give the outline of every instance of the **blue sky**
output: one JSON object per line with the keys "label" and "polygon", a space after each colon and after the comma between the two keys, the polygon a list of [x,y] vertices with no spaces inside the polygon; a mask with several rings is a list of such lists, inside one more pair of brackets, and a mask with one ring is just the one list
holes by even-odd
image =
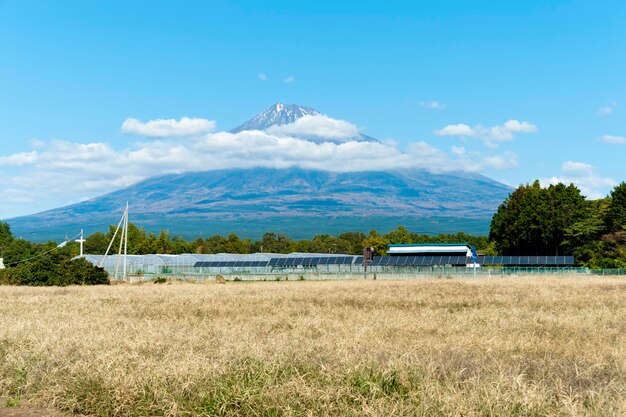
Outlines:
{"label": "blue sky", "polygon": [[[213,146],[230,139],[221,134],[276,102],[295,103],[313,107],[332,118],[349,122],[387,145],[382,151],[416,161],[417,167],[471,169],[512,185],[540,179],[545,183],[558,180],[573,182],[592,198],[607,194],[614,184],[626,179],[626,1],[458,1],[258,2],[250,1],[108,2],[0,0],[0,218],[26,214],[92,197],[158,173],[222,167],[260,156],[248,149],[237,157],[225,158],[226,148]],[[190,161],[188,168],[180,162],[199,152],[198,138],[152,136],[121,129],[128,117],[147,123],[150,119],[205,118],[206,132],[202,145],[208,159]],[[396,164],[397,159],[364,161],[364,168]],[[245,148],[246,137],[232,140]]]}

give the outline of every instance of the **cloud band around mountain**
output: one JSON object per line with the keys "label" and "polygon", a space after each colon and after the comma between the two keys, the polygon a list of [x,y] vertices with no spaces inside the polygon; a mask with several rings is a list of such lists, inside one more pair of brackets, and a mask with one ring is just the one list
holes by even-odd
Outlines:
{"label": "cloud band around mountain", "polygon": [[[445,152],[423,141],[415,141],[403,149],[391,141],[386,142],[350,140],[349,136],[359,134],[356,126],[344,121],[318,116],[309,118],[303,117],[301,122],[268,131],[251,130],[237,133],[219,132],[205,133],[214,127],[214,123],[189,123],[182,119],[176,122],[159,120],[146,122],[124,122],[121,130],[155,139],[136,143],[124,149],[116,149],[109,144],[98,142],[85,144],[58,140],[38,143],[34,151],[2,157],[1,163],[19,166],[19,172],[4,180],[5,189],[28,190],[27,194],[12,192],[16,204],[28,204],[24,200],[29,194],[33,200],[53,193],[67,195],[68,202],[91,197],[123,187],[148,177],[161,174],[236,168],[250,168],[257,167],[280,168],[296,167],[337,172],[394,170],[401,169],[423,169],[435,172],[461,170],[477,172],[487,169],[505,169],[518,165],[515,153],[484,154],[462,151],[458,148],[452,153]],[[312,135],[318,137],[342,136],[343,140],[319,142],[296,137],[298,135]],[[180,142],[183,131],[187,139]]]}

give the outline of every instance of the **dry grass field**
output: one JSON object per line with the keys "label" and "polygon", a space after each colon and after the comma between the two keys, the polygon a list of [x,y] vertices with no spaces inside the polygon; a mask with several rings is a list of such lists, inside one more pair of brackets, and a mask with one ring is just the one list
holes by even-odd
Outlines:
{"label": "dry grass field", "polygon": [[0,415],[11,406],[49,406],[68,416],[571,416],[626,416],[626,279],[571,277],[565,278],[482,279],[475,282],[452,280],[313,282],[279,282],[208,284],[156,284],[55,288],[0,287]]}

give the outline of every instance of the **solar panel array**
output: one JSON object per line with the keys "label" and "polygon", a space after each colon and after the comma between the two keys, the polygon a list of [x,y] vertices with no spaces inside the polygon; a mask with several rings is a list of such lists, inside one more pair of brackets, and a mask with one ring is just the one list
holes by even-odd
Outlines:
{"label": "solar panel array", "polygon": [[477,256],[477,263],[484,265],[511,265],[526,266],[549,265],[574,265],[574,260],[573,256]]}
{"label": "solar panel array", "polygon": [[349,265],[353,263],[354,257],[350,256],[345,256],[335,257],[329,256],[331,257],[313,257],[281,258],[272,258],[269,263],[269,266],[285,267],[294,266],[306,266],[329,265]]}
{"label": "solar panel array", "polygon": [[[327,257],[291,257],[273,258],[262,261],[222,261],[198,262],[193,266],[198,267],[220,268],[243,267],[289,267],[331,265],[363,265],[363,256],[329,256]],[[466,265],[472,263],[471,259],[464,256],[387,256],[385,257],[376,257],[367,263],[372,266],[411,266]],[[544,266],[560,266],[573,265],[574,261],[573,256],[488,256],[478,255],[477,264],[484,265]]]}
{"label": "solar panel array", "polygon": [[[471,259],[464,256],[394,256],[390,257],[375,257],[369,264],[373,266],[424,266],[447,265],[464,265],[472,263]],[[574,261],[573,257],[569,256],[477,256],[477,264],[484,265],[509,265],[522,266],[555,265],[572,265]]]}
{"label": "solar panel array", "polygon": [[220,268],[225,267],[267,267],[269,262],[270,261],[264,260],[266,261],[217,261],[201,262],[197,262],[193,267],[210,267],[214,268],[216,267]]}

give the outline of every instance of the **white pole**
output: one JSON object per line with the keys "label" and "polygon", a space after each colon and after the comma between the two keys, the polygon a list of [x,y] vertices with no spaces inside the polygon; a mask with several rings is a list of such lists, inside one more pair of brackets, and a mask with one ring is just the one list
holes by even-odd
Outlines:
{"label": "white pole", "polygon": [[123,274],[123,278],[126,282],[127,274],[127,256],[128,234],[128,214],[129,216],[128,202],[126,203],[125,216],[125,230],[124,251],[124,257]]}
{"label": "white pole", "polygon": [[124,216],[123,215],[118,223],[116,230],[103,257],[99,266],[100,267],[102,267],[104,263],[104,261],[109,252],[119,230],[124,218]]}
{"label": "white pole", "polygon": [[80,257],[84,257],[83,244],[86,240],[84,239],[83,230],[84,229],[81,229],[80,234],[80,239],[74,241],[80,243]]}
{"label": "white pole", "polygon": [[124,240],[125,226],[125,215],[124,213],[123,219],[122,230],[121,232],[119,245],[118,250],[118,255],[116,263],[115,276],[116,281],[118,277],[118,275],[119,267],[122,254],[122,249]]}

